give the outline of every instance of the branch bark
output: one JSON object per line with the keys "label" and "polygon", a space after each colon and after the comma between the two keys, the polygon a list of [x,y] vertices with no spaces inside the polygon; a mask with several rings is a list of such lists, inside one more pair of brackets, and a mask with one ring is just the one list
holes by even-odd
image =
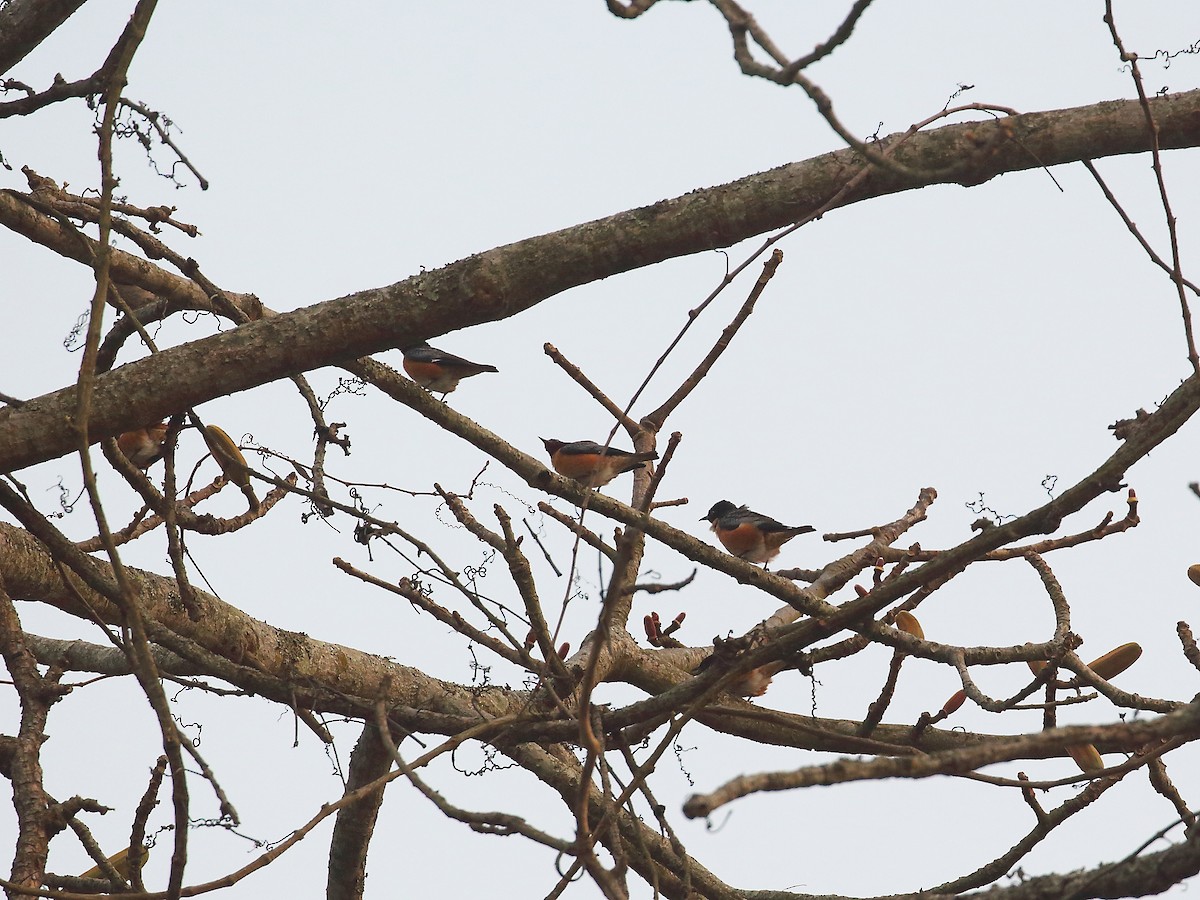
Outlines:
{"label": "branch bark", "polygon": [[[338,810],[332,835],[327,878],[326,900],[362,900],[365,885],[367,852],[384,796],[384,787],[380,786],[356,802]],[[392,759],[374,724],[367,721],[351,756],[345,793],[349,794],[385,776],[391,767]]]}
{"label": "branch bark", "polygon": [[5,74],[30,53],[82,6],[86,0],[13,0],[0,8],[0,75]]}
{"label": "branch bark", "polygon": [[[864,164],[853,150],[841,150],[656,204],[490,250],[432,272],[242,326],[234,331],[187,343],[98,377],[91,420],[96,440],[222,396],[326,365],[338,365],[374,352],[406,345],[463,327],[507,318],[570,288],[672,258],[727,246],[802,218],[839,190]],[[968,186],[981,184],[1002,173],[1149,150],[1154,142],[1138,101],[1110,101],[1090,106],[1026,114],[999,120],[947,126],[911,137],[893,156],[910,169],[937,172],[954,164],[955,182]],[[75,403],[73,387],[0,411],[0,471],[14,471],[70,452],[72,436],[65,419]],[[1163,148],[1200,146],[1200,89],[1150,100]],[[839,206],[925,186],[938,180],[876,170],[843,197]],[[36,237],[40,229],[30,227],[28,207],[10,197],[0,204],[0,223]]]}

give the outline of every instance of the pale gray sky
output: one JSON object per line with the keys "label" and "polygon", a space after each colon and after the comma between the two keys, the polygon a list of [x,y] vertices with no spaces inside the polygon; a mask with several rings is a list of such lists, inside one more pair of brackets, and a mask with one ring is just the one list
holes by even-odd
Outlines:
{"label": "pale gray sky", "polygon": [[[213,186],[203,194],[181,169],[182,191],[155,177],[132,142],[117,153],[122,190],[136,205],[172,204],[203,236],[168,239],[225,289],[253,292],[281,312],[388,283],[473,253],[841,147],[803,94],[740,75],[722,21],[705,3],[662,3],[639,21],[619,21],[593,2],[307,3],[160,3],[125,92],[174,118],[182,146]],[[1064,488],[1113,452],[1109,423],[1159,401],[1188,373],[1174,289],[1134,244],[1082,168],[1024,172],[976,188],[934,187],[839,210],[784,241],[785,262],[726,358],[667,426],[686,435],[660,496],[691,498],[661,518],[701,535],[700,514],[721,497],[827,533],[894,520],[931,484],[940,500],[911,538],[933,548],[966,539],[980,491],[995,511],[1018,515],[1044,501],[1047,475]],[[809,764],[816,755],[756,749],[691,726],[682,737],[681,765],[664,760],[657,794],[694,855],[737,887],[868,894],[917,889],[965,873],[1000,854],[1033,824],[1020,795],[959,780],[846,787],[745,798],[714,818],[714,832],[677,814],[683,798],[743,772]],[[975,86],[963,99],[1038,111],[1134,96],[1101,20],[1102,4],[880,2],[844,47],[809,71],[856,134],[893,133],[940,109],[961,83]],[[438,338],[434,345],[501,368],[461,386],[450,404],[539,457],[539,436],[604,440],[610,421],[541,352],[548,340],[622,401],[726,268],[723,255],[703,254],[572,290],[510,320]],[[222,598],[275,625],[395,658],[457,682],[472,677],[461,642],[402,602],[348,580],[327,563],[338,554],[386,579],[410,574],[413,567],[378,546],[372,563],[344,519],[300,526],[300,503],[287,501],[261,523],[228,539],[191,538],[193,556]],[[1127,534],[1052,557],[1089,659],[1131,639],[1147,649],[1121,686],[1151,696],[1190,697],[1197,676],[1180,656],[1173,628],[1200,608],[1185,567],[1199,560],[1200,503],[1185,486],[1200,476],[1193,425],[1132,471],[1144,524]],[[243,816],[242,834],[277,842],[342,790],[322,747],[278,707],[253,700],[216,701],[195,692],[177,696],[177,711]],[[475,895],[483,882],[499,897],[542,897],[557,880],[549,851],[466,831],[397,781],[389,790],[369,862],[368,897]],[[105,846],[120,847],[158,745],[154,718],[130,681],[80,688],[53,711],[45,753],[50,792],[91,795],[116,810],[92,825]],[[71,383],[80,360],[62,344],[91,295],[91,272],[0,232],[0,287],[18,318],[0,332],[0,392],[32,397]],[[465,488],[484,460],[405,409],[373,397],[336,399],[329,416],[349,422],[354,455],[331,466],[337,476],[417,490]],[[1032,569],[977,566],[920,611],[929,638],[972,645],[1045,640],[1054,625]],[[1022,864],[1031,875],[1123,857],[1174,816],[1136,776],[1053,836]],[[75,103],[4,123],[0,186],[24,188],[23,164],[78,190],[99,180],[89,111]],[[103,58],[134,4],[93,0],[10,75],[37,86],[90,73]],[[877,649],[811,680],[782,675],[761,705],[859,720],[881,685],[888,655]],[[770,600],[707,572],[686,593],[638,599],[637,612],[688,613],[684,642],[743,632],[773,611]],[[233,434],[303,458],[312,430],[295,390],[277,385],[207,404],[202,412]],[[508,808],[563,836],[572,832],[562,804],[519,772],[464,779],[445,763],[427,776],[452,802],[474,809]],[[1144,56],[1200,39],[1200,5],[1120,3],[1117,20],[1128,46]],[[322,893],[329,825],[225,895],[234,898]],[[749,5],[783,49],[797,56],[826,38],[848,4],[767,2]],[[429,499],[374,491],[381,518],[397,520],[466,566],[482,557]],[[634,412],[651,410],[705,351],[752,285],[758,265],[708,312]],[[1100,162],[1132,214],[1165,253],[1164,231],[1148,157]],[[912,721],[958,688],[952,671],[910,660],[887,721]],[[481,512],[497,501],[544,529],[562,562],[569,546],[555,524],[522,508],[544,498],[492,463],[476,496]],[[1187,265],[1194,258],[1200,157],[1189,151],[1165,155]],[[217,829],[195,830],[187,884],[243,866],[255,848]],[[566,635],[576,647],[596,612],[596,561],[584,561]],[[78,462],[66,458],[19,474],[50,509],[57,480],[78,491]],[[1200,62],[1144,63],[1148,90],[1196,87]],[[950,723],[985,732],[1037,728],[1039,715],[994,717],[968,705]],[[780,566],[815,566],[847,551],[806,535],[787,545]],[[42,633],[100,638],[72,620],[23,604],[26,626]],[[1194,750],[1172,755],[1172,776],[1188,799],[1200,789]],[[692,570],[686,559],[653,545],[645,564],[671,581]],[[161,535],[126,551],[128,562],[166,573]],[[68,837],[57,840],[50,863],[64,873],[90,866]],[[1028,678],[1017,670],[979,673],[985,689],[1002,696]],[[1066,524],[1076,531],[1126,507],[1115,494]],[[1063,712],[1064,722],[1109,722],[1115,711],[1095,701]],[[211,320],[163,328],[164,345],[209,334]],[[93,532],[83,504],[59,524],[75,536]],[[1035,778],[1071,774],[1063,760],[1021,766]],[[112,479],[114,520],[134,509],[132,496]],[[165,880],[169,835],[147,868],[151,882]],[[335,725],[343,765],[360,727]],[[485,588],[508,593],[507,577],[493,563]],[[544,596],[568,590],[542,565]],[[205,815],[205,790],[194,780],[195,815]],[[469,771],[481,760],[469,747],[455,761]],[[313,382],[328,392],[339,373],[320,371]],[[597,699],[618,702],[632,693],[604,688]],[[1062,787],[1043,801],[1056,806],[1072,794]],[[181,459],[203,453],[191,434]],[[0,816],[0,846],[15,828]]]}

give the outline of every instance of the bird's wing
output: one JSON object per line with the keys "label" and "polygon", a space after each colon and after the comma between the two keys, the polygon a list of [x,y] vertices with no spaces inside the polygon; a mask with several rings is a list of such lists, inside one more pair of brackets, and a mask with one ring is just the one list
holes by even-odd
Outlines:
{"label": "bird's wing", "polygon": [[728,514],[727,518],[737,524],[749,523],[764,532],[784,531],[789,527],[770,517],[749,509],[745,506],[741,506],[736,510]]}
{"label": "bird's wing", "polygon": [[420,348],[418,358],[422,361],[441,365],[458,366],[475,366],[476,364],[456,355],[430,347],[428,348]]}
{"label": "bird's wing", "polygon": [[605,455],[620,455],[625,451],[620,451],[610,447],[606,449],[604,446],[593,441],[576,441],[564,445],[560,451],[569,455],[579,454],[584,455],[600,454]]}
{"label": "bird's wing", "polygon": [[772,518],[761,514],[755,514],[754,524],[763,531],[768,533],[772,532],[787,531],[792,529],[792,526],[787,526]]}

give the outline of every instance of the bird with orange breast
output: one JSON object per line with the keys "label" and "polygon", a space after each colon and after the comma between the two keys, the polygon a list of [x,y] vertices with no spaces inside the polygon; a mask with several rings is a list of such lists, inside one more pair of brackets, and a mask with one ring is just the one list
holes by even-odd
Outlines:
{"label": "bird with orange breast", "polygon": [[631,452],[589,441],[564,442],[559,440],[542,438],[553,467],[559,474],[577,481],[590,488],[598,488],[607,484],[622,473],[645,467],[649,461],[658,458],[657,451]]}
{"label": "bird with orange breast", "polygon": [[117,445],[123,455],[133,464],[144,471],[154,463],[161,459],[164,453],[164,442],[169,426],[164,420],[159,423],[122,433],[117,439]]}
{"label": "bird with orange breast", "polygon": [[808,525],[792,527],[786,526],[774,519],[723,499],[716,503],[701,520],[710,522],[712,529],[728,552],[737,557],[752,562],[765,564],[778,555],[783,544],[800,534],[815,531],[814,527]]}
{"label": "bird with orange breast", "polygon": [[[781,662],[770,662],[744,673],[733,679],[727,684],[725,690],[733,696],[745,698],[759,697],[766,693],[772,682],[774,676],[784,669],[785,664]],[[693,673],[699,675],[721,662],[715,653],[704,658]]]}
{"label": "bird with orange breast", "polygon": [[487,372],[498,372],[497,368],[491,365],[476,363],[431,347],[425,342],[403,349],[403,368],[416,383],[430,392],[442,394],[442,399],[455,390],[461,379]]}

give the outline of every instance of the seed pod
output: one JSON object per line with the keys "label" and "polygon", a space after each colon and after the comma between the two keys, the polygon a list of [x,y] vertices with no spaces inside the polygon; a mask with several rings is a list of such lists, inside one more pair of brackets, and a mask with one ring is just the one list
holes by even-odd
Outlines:
{"label": "seed pod", "polygon": [[947,716],[958,710],[964,704],[966,697],[965,690],[961,689],[957,691],[946,701],[941,710],[942,716]]}
{"label": "seed pod", "polygon": [[1089,667],[1102,678],[1109,680],[1124,671],[1140,658],[1143,650],[1137,642],[1129,642],[1118,647],[1090,663]]}
{"label": "seed pod", "polygon": [[1200,564],[1194,564],[1188,567],[1187,573],[1190,580],[1195,584],[1200,585]]}
{"label": "seed pod", "polygon": [[1102,757],[1092,744],[1082,744],[1065,747],[1068,752],[1083,772],[1092,773],[1102,770],[1105,766]]}
{"label": "seed pod", "polygon": [[924,635],[922,627],[916,617],[907,611],[901,610],[895,614],[895,626],[900,630],[918,639],[924,640]]}

